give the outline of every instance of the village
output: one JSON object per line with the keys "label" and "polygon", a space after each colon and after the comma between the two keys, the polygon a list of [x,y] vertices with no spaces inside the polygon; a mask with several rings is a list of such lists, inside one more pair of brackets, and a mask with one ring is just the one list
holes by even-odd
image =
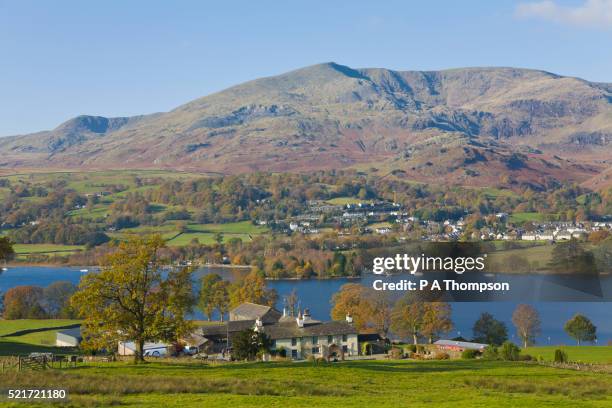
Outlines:
{"label": "village", "polygon": [[[474,241],[490,241],[494,240],[513,241],[567,241],[572,239],[585,240],[590,233],[598,231],[612,231],[612,216],[606,216],[598,221],[542,221],[534,220],[514,222],[511,214],[502,212],[474,220],[466,210],[465,216],[454,219],[437,220],[423,219],[413,216],[399,203],[380,201],[357,201],[343,205],[336,205],[319,201],[309,201],[307,210],[299,215],[283,221],[256,221],[260,225],[268,225],[277,230],[292,234],[319,234],[331,228],[335,229],[340,236],[363,235],[371,234],[378,235],[397,234],[402,241],[417,234],[421,241],[451,241],[463,239]],[[468,228],[468,217],[472,225]]]}

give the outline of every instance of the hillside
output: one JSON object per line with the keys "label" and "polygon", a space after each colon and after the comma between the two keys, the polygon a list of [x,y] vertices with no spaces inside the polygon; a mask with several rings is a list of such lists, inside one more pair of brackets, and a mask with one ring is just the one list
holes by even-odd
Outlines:
{"label": "hillside", "polygon": [[612,160],[612,84],[594,83],[541,71],[510,68],[471,68],[440,71],[395,71],[384,69],[353,69],[332,62],[308,67],[277,76],[254,80],[190,102],[166,113],[128,118],[77,117],[49,131],[0,139],[0,168],[172,168],[184,170],[231,173],[258,171],[301,171],[352,167],[419,181],[444,181],[451,184],[482,185],[525,183],[543,187],[561,181],[583,182],[598,187],[607,186]]}

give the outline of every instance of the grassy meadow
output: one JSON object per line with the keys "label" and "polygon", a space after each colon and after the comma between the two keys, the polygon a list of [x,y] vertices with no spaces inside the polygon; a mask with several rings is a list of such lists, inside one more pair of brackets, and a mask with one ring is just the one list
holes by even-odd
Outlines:
{"label": "grassy meadow", "polygon": [[612,346],[539,346],[535,347],[529,347],[523,350],[523,353],[529,354],[535,357],[543,357],[545,361],[553,361],[555,350],[560,349],[566,352],[569,360],[575,362],[612,364]]}
{"label": "grassy meadow", "polygon": [[[56,333],[63,327],[79,323],[79,320],[61,319],[34,319],[6,320],[0,319],[0,356],[10,356],[20,354],[27,354],[33,352],[52,352],[62,354],[73,350],[54,347],[56,338]],[[37,330],[33,332],[19,335],[19,332],[25,330]]]}
{"label": "grassy meadow", "polygon": [[344,407],[357,406],[380,407],[577,407],[612,407],[612,376],[587,372],[559,369],[534,364],[469,360],[445,361],[363,361],[337,363],[288,362],[258,363],[207,364],[188,361],[184,363],[153,362],[138,366],[123,362],[111,363],[87,363],[76,368],[0,374],[0,383],[7,387],[32,388],[64,388],[68,390],[72,406],[116,406],[143,407],[156,406],[177,407]]}

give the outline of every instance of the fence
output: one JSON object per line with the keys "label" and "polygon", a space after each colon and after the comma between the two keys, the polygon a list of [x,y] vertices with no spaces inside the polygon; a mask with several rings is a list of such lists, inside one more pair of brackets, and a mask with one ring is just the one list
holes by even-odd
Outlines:
{"label": "fence", "polygon": [[0,360],[0,373],[4,373],[10,371],[41,370],[51,369],[72,368],[76,367],[78,359],[77,356],[59,356],[46,353],[43,355],[18,356],[6,358]]}

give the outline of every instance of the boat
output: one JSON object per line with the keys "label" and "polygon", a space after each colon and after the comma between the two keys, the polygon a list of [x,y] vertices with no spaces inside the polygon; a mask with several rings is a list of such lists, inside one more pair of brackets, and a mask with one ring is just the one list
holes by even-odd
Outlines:
{"label": "boat", "polygon": [[1,269],[4,273],[4,271],[8,271],[8,268],[6,267],[2,267]]}
{"label": "boat", "polygon": [[88,273],[90,271],[87,269],[80,269],[80,272],[84,273]]}

